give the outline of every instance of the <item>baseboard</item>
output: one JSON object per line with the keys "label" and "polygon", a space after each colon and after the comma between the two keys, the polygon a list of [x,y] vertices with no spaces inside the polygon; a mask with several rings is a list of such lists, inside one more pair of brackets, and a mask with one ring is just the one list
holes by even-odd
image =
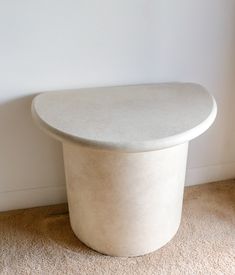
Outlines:
{"label": "baseboard", "polygon": [[[6,211],[16,209],[20,209],[40,206],[57,204],[62,203],[67,201],[65,184],[60,186],[41,187],[29,189],[8,191],[4,192],[0,192],[0,211]],[[228,179],[235,178],[235,162],[225,164],[210,166],[195,168],[188,168],[186,175],[186,186],[188,186],[216,181],[224,180]]]}
{"label": "baseboard", "polygon": [[231,163],[219,164],[221,165],[206,166],[194,168],[191,168],[187,169],[186,176],[185,185],[188,186],[207,183],[212,182],[230,179],[235,178],[235,162],[229,162]]}
{"label": "baseboard", "polygon": [[67,200],[66,193],[66,189],[65,185],[61,185],[63,186],[42,187],[20,190],[15,190],[4,192],[0,192],[0,211],[5,211],[17,209],[21,209],[35,207],[40,206],[51,205],[66,202]]}

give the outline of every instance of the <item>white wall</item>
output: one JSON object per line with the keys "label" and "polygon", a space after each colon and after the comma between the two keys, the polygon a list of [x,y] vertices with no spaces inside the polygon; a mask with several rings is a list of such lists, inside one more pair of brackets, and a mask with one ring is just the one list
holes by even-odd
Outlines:
{"label": "white wall", "polygon": [[235,177],[235,127],[234,123],[235,83],[235,0],[180,0],[176,1],[162,0],[83,0],[20,0],[0,0],[0,210],[55,203],[65,200],[65,195],[62,153],[60,144],[38,130],[31,120],[30,105],[33,95],[41,91],[81,87],[173,81],[191,81],[201,83],[214,95],[218,103],[218,116],[216,122],[208,132],[191,143],[189,153],[187,184],[193,184]]}

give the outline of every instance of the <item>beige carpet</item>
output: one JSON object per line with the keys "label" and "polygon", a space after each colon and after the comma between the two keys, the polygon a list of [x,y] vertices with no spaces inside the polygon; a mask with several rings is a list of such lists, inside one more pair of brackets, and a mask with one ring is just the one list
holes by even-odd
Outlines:
{"label": "beige carpet", "polygon": [[53,206],[7,212],[0,214],[0,274],[103,274],[171,274],[175,275],[180,274],[214,274],[226,274],[230,275],[235,274],[235,180],[221,182],[186,188],[181,227],[173,240],[164,247],[153,253],[145,256],[132,258],[120,258],[105,256],[91,250],[82,244],[74,235],[70,228],[66,205]]}

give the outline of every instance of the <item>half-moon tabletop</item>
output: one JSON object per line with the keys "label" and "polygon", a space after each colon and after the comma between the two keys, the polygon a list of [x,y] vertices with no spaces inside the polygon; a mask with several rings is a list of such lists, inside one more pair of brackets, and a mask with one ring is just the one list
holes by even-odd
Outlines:
{"label": "half-moon tabletop", "polygon": [[73,142],[83,145],[100,149],[114,150],[130,152],[136,152],[157,150],[169,147],[186,142],[198,136],[208,129],[215,119],[217,108],[214,98],[200,85],[191,83],[165,83],[161,84],[136,85],[113,87],[90,88],[73,90],[45,92],[33,98],[32,111],[34,118],[42,128],[61,141]]}

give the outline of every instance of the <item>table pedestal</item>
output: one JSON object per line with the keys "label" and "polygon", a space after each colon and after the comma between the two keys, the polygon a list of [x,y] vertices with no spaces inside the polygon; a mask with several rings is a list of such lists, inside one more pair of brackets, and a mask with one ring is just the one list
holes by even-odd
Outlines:
{"label": "table pedestal", "polygon": [[188,142],[165,149],[145,152],[131,153],[95,149],[65,142],[63,146],[67,191],[71,226],[77,237],[84,243],[95,250],[105,254],[117,256],[137,256],[152,252],[166,244],[176,233],[180,223],[182,208],[183,194],[188,146]]}

